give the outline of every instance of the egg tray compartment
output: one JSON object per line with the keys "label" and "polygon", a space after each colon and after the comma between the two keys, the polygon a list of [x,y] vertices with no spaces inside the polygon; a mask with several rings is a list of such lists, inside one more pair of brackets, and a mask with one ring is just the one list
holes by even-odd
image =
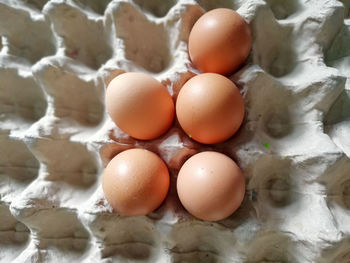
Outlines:
{"label": "egg tray compartment", "polygon": [[[348,262],[350,258],[350,165],[347,139],[338,129],[349,129],[347,67],[349,53],[348,28],[349,3],[345,1],[289,1],[258,0],[238,1],[173,0],[159,1],[85,1],[79,0],[59,1],[1,0],[0,5],[0,107],[1,111],[0,142],[0,262],[239,262]],[[117,129],[107,115],[104,106],[104,93],[108,80],[125,71],[141,71],[149,73],[161,81],[175,99],[183,83],[196,73],[188,58],[186,41],[191,27],[203,11],[218,7],[228,7],[239,11],[250,23],[253,36],[252,53],[243,68],[231,77],[237,84],[245,98],[246,114],[243,126],[235,136],[227,142],[212,146],[201,145],[187,138],[177,123],[161,138],[148,142],[135,141]],[[221,151],[236,160],[245,173],[247,192],[241,208],[227,219],[214,223],[197,220],[188,214],[180,204],[175,189],[177,173],[182,163],[194,153],[205,150]],[[150,215],[142,217],[125,217],[112,212],[103,195],[100,185],[103,168],[113,156],[122,151],[134,147],[146,148],[158,153],[168,164],[171,175],[171,188],[165,203]]]}

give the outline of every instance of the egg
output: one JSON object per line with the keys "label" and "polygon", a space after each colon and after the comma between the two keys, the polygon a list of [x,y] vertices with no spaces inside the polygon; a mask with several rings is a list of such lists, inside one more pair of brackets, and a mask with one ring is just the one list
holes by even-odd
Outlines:
{"label": "egg", "polygon": [[172,98],[166,88],[158,81],[152,77],[144,73],[128,72],[120,75],[114,78],[108,85],[106,93],[106,108],[111,118],[120,129],[132,137],[141,140],[148,140],[156,138],[160,136],[166,132],[172,124],[174,117],[174,104]]}
{"label": "egg", "polygon": [[131,149],[122,152],[114,157],[108,164],[104,171],[102,181],[102,186],[104,194],[109,204],[113,207],[114,211],[127,216],[138,216],[145,215],[151,212],[161,205],[167,194],[169,187],[169,173],[166,165],[161,158],[153,152],[143,149]]}
{"label": "egg", "polygon": [[224,219],[236,211],[242,202],[245,194],[245,180],[241,170],[232,159],[221,153],[208,151],[199,153],[188,159],[180,169],[177,180],[177,191],[181,202],[187,211],[197,218],[208,221],[216,221]]}
{"label": "egg", "polygon": [[188,46],[190,58],[195,66],[202,72],[211,72],[226,75],[234,71],[241,66],[248,56],[251,48],[251,35],[249,26],[239,14],[233,10],[224,8],[219,8],[210,11],[201,16],[194,25],[189,36]]}
{"label": "egg", "polygon": [[206,144],[212,144],[222,142],[229,138],[239,129],[244,117],[244,102],[239,90],[231,80],[221,75],[214,73],[205,73],[196,76],[187,81],[181,89],[177,98],[176,105],[176,112],[179,123],[188,136],[197,141]]}

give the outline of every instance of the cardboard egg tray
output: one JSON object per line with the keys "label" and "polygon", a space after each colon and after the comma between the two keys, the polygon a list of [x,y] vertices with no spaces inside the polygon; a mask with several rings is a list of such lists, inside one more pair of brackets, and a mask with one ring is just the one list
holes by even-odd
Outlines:
{"label": "cardboard egg tray", "polygon": [[[350,21],[348,0],[230,0],[146,0],[120,1],[100,0],[0,0],[0,262],[237,262],[350,263]],[[245,100],[246,114],[242,127],[232,139],[217,145],[207,146],[194,142],[181,130],[177,121],[162,138],[150,141],[138,141],[129,137],[117,128],[107,115],[104,104],[105,88],[112,78],[125,71],[146,72],[165,84],[174,100],[185,81],[198,73],[189,60],[187,42],[191,27],[204,12],[217,7],[231,8],[238,11],[250,25],[253,38],[252,52],[244,66],[230,77],[238,86]],[[217,222],[207,222],[195,219],[184,210],[178,199],[175,186],[178,170],[188,157],[203,150],[215,150],[226,154],[235,160],[243,171],[246,179],[246,196],[240,208],[230,218]],[[110,159],[123,150],[136,147],[148,149],[158,153],[168,165],[171,175],[171,187],[168,197],[159,209],[144,217],[125,217],[113,212],[103,196],[100,182],[103,169]]]}

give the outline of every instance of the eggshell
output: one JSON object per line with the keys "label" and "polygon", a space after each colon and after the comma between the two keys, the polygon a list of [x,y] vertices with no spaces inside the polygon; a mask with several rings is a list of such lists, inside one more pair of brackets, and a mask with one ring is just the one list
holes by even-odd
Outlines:
{"label": "eggshell", "polygon": [[146,140],[153,139],[165,133],[172,124],[175,110],[173,101],[165,86],[152,77],[143,73],[130,72],[122,74],[113,79],[109,84],[106,93],[106,107],[110,116],[119,128],[131,136],[137,139]]}
{"label": "eggshell", "polygon": [[188,212],[197,218],[209,221],[215,221],[223,219],[227,217],[237,210],[243,200],[245,193],[245,181],[242,172],[233,160],[221,153],[208,151],[199,153],[193,156],[185,162],[179,172],[177,182],[177,191],[181,202]]}
{"label": "eggshell", "polygon": [[249,26],[241,16],[236,12],[234,10],[222,8],[218,8],[210,11],[201,16],[195,24],[190,32],[188,45],[190,57],[194,65],[202,72],[211,72],[226,75],[234,71],[245,61],[249,54],[251,47],[251,35]]}
{"label": "eggshell", "polygon": [[206,73],[195,76],[185,83],[179,93],[176,104],[176,112],[178,120],[182,128],[190,137],[199,142],[207,144],[212,144],[222,142],[229,138],[239,129],[244,117],[244,101],[238,89],[232,81],[221,75],[213,73]]}
{"label": "eggshell", "polygon": [[150,151],[142,149],[131,149],[123,152],[114,157],[109,163],[105,169],[102,181],[102,187],[106,198],[108,202],[113,208],[118,213],[129,216],[139,216],[148,214],[160,206],[167,194],[169,187],[169,173],[166,164],[154,153]]}

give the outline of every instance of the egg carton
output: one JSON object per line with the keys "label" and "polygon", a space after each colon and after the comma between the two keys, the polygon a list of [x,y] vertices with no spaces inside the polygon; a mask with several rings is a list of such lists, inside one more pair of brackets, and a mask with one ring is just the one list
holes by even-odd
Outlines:
{"label": "egg carton", "polygon": [[[239,262],[350,263],[350,34],[349,0],[217,0],[132,0],[125,1],[95,0],[0,0],[0,262]],[[161,81],[175,99],[182,85],[198,72],[191,64],[187,51],[188,35],[195,21],[206,11],[218,7],[231,8],[238,11],[250,25],[253,41],[251,54],[241,69],[230,77],[238,86],[245,100],[246,114],[242,127],[232,139],[218,145],[204,146],[189,139],[177,123],[161,138],[150,141],[138,141],[129,137],[116,127],[106,113],[104,99],[106,86],[113,77],[128,71],[146,72]],[[230,218],[217,222],[207,222],[195,219],[183,209],[176,194],[176,179],[179,168],[188,157],[205,149],[222,152],[233,158],[243,170],[246,180],[246,196],[240,208]],[[171,187],[167,198],[160,208],[147,216],[127,217],[114,213],[104,198],[101,186],[101,176],[108,161],[121,151],[136,147],[148,149],[159,154],[168,165],[171,176]]]}

